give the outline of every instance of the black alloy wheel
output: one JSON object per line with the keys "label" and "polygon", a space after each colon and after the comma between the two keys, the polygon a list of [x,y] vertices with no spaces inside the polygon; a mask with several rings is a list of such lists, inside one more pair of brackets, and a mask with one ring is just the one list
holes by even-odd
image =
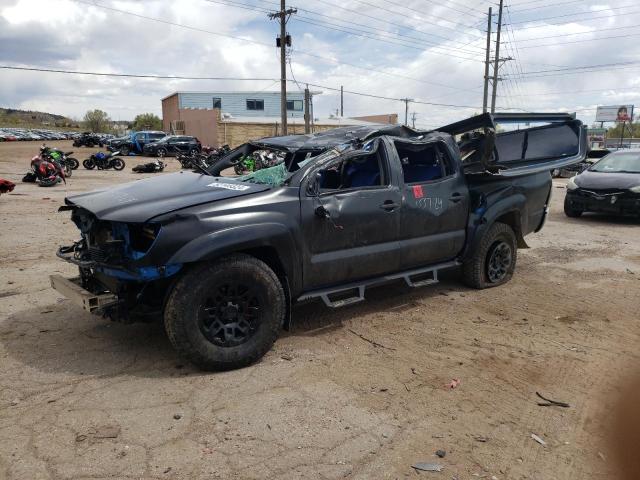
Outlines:
{"label": "black alloy wheel", "polygon": [[510,245],[504,241],[498,241],[491,246],[486,264],[487,273],[486,271],[488,280],[492,283],[497,283],[503,280],[507,275],[513,261],[513,253]]}
{"label": "black alloy wheel", "polygon": [[239,345],[249,340],[256,332],[262,317],[262,309],[260,297],[255,289],[250,286],[237,282],[224,282],[215,286],[211,294],[204,302],[199,315],[199,327],[204,336],[213,344],[222,347],[231,347]]}

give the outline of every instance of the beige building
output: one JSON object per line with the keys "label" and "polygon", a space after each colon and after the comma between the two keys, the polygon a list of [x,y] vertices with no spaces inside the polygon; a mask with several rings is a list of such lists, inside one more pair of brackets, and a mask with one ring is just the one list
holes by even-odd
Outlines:
{"label": "beige building", "polygon": [[[163,123],[163,130],[171,134],[191,135],[197,137],[202,143],[216,147],[227,144],[233,148],[251,140],[280,135],[281,126],[279,117],[262,117],[258,116],[236,117],[222,111],[218,108],[180,108],[178,93],[162,99]],[[397,114],[349,118],[335,117],[324,119],[316,119],[312,124],[312,133],[344,126],[355,126],[376,123],[397,123]],[[304,134],[304,118],[288,118],[288,134]]]}

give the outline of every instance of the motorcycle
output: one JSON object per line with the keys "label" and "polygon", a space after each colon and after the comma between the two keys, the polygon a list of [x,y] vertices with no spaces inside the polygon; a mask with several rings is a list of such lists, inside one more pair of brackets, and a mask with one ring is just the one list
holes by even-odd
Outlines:
{"label": "motorcycle", "polygon": [[218,149],[208,146],[203,146],[201,153],[191,154],[180,154],[176,157],[181,164],[181,167],[185,169],[190,168],[195,168],[196,163],[207,168],[219,159],[231,151],[229,145],[224,145]]}
{"label": "motorcycle", "polygon": [[38,183],[39,186],[44,187],[51,187],[63,181],[66,183],[65,174],[61,165],[53,161],[46,159],[39,155],[34,157],[31,162],[31,170],[23,177],[22,181],[28,183]]}
{"label": "motorcycle", "polygon": [[98,152],[83,161],[84,168],[91,170],[97,167],[100,170],[106,170],[112,168],[117,171],[123,170],[125,166],[124,160],[116,157],[120,152],[106,153],[102,152]]}
{"label": "motorcycle", "polygon": [[59,164],[64,169],[66,178],[72,176],[72,170],[79,168],[79,160],[69,156],[74,152],[63,152],[56,148],[50,148],[43,144],[40,150],[40,154],[41,158],[49,160]]}
{"label": "motorcycle", "polygon": [[165,167],[165,163],[158,159],[157,161],[144,164],[140,164],[132,168],[132,171],[138,173],[155,173],[162,172]]}
{"label": "motorcycle", "polygon": [[258,170],[271,167],[276,165],[284,160],[283,156],[276,153],[264,150],[257,150],[248,155],[245,155],[231,162],[235,173],[238,175],[242,175],[246,173],[250,173]]}

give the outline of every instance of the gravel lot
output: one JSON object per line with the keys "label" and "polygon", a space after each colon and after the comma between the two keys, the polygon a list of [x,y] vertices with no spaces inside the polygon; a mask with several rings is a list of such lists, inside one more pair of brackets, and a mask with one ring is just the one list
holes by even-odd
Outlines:
{"label": "gravel lot", "polygon": [[[453,272],[439,285],[413,291],[398,284],[369,291],[366,303],[333,312],[316,302],[295,308],[293,330],[284,334],[261,362],[243,370],[215,374],[199,372],[174,354],[160,324],[124,326],[86,314],[62,298],[47,285],[50,273],[75,274],[74,269],[55,258],[55,248],[79,236],[67,213],[56,213],[65,195],[141,178],[130,171],[139,160],[130,157],[123,172],[77,170],[66,184],[47,189],[30,184],[18,184],[13,194],[0,196],[0,478],[30,480],[104,478],[167,479],[425,478],[442,479],[606,479],[613,462],[604,440],[615,396],[638,360],[640,296],[640,227],[639,221],[592,216],[570,220],[562,214],[563,181],[555,181],[551,218],[542,232],[526,238],[532,249],[520,251],[514,280],[500,288],[477,291],[462,286]],[[0,143],[0,176],[18,183],[39,143]],[[570,408],[538,407],[535,392],[570,403]],[[441,473],[418,473],[410,466],[418,461],[444,465]],[[74,156],[82,160],[93,150],[82,148]],[[454,378],[462,381],[456,389],[444,387]],[[178,170],[177,162],[170,160],[169,172]],[[447,451],[444,459],[434,456],[438,449]],[[546,447],[533,440],[532,433],[544,440]],[[69,149],[71,142],[51,142]]]}

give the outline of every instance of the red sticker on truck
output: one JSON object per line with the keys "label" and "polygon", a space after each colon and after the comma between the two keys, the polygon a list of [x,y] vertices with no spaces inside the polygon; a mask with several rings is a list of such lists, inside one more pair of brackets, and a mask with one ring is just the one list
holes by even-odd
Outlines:
{"label": "red sticker on truck", "polygon": [[416,199],[421,198],[424,196],[423,190],[421,185],[415,185],[417,186],[413,186],[413,194]]}

